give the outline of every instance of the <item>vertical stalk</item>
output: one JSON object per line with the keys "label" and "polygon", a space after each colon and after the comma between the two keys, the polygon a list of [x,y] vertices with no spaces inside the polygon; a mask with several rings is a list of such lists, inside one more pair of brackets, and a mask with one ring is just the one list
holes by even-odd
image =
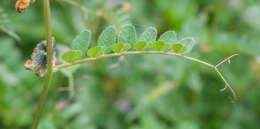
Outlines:
{"label": "vertical stalk", "polygon": [[72,100],[75,90],[74,92],[74,79],[72,74],[71,73],[68,77],[69,81],[69,99]]}
{"label": "vertical stalk", "polygon": [[51,22],[51,18],[50,7],[49,0],[43,0],[44,12],[44,16],[46,29],[47,45],[47,72],[45,82],[43,86],[42,95],[41,93],[40,99],[38,105],[37,112],[36,112],[32,127],[32,129],[37,129],[39,123],[43,110],[44,105],[48,94],[48,88],[50,84],[52,76],[53,71],[52,56],[53,48],[52,37]]}

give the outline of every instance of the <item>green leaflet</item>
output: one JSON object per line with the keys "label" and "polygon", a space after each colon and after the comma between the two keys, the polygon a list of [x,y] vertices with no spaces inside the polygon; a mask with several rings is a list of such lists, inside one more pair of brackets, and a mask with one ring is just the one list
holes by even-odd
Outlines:
{"label": "green leaflet", "polygon": [[144,41],[148,43],[152,43],[156,41],[157,33],[157,29],[153,27],[150,27],[144,31],[141,35],[139,39],[139,41]]}
{"label": "green leaflet", "polygon": [[81,55],[83,55],[81,51],[77,50],[72,50],[67,52],[66,52],[62,55],[62,59],[67,62],[69,62],[69,63],[79,59],[83,56]]}
{"label": "green leaflet", "polygon": [[132,47],[136,41],[136,31],[134,26],[132,25],[125,25],[127,26],[123,27],[123,29],[119,32],[118,43],[129,43]]}
{"label": "green leaflet", "polygon": [[187,53],[191,51],[195,43],[195,40],[192,38],[185,38],[179,41],[181,45],[182,43],[183,47],[184,45],[186,49],[185,52],[186,53]]}
{"label": "green leaflet", "polygon": [[91,57],[95,57],[103,55],[105,51],[105,48],[102,46],[98,46],[91,48],[87,53],[87,55]]}
{"label": "green leaflet", "polygon": [[131,49],[131,45],[129,44],[124,44],[123,49],[122,47],[121,52],[124,51],[129,51],[127,50]]}
{"label": "green leaflet", "polygon": [[72,50],[79,50],[83,53],[84,53],[88,50],[90,39],[91,41],[91,32],[89,30],[85,30],[83,31],[73,40],[72,45]]}
{"label": "green leaflet", "polygon": [[173,52],[178,53],[184,53],[187,49],[185,46],[179,43],[175,43],[177,44],[173,44],[172,48]]}
{"label": "green leaflet", "polygon": [[138,51],[148,50],[152,48],[152,44],[150,43],[148,43],[144,41],[140,41],[134,44],[134,48]]}
{"label": "green leaflet", "polygon": [[[62,58],[63,54],[67,52],[66,50],[70,49],[64,45],[56,45],[56,47],[57,53],[61,53],[58,55],[58,59],[59,59],[61,63],[65,63],[67,62],[63,59]],[[75,66],[70,67],[62,69],[61,68],[61,73],[68,77],[69,76],[71,76],[80,66],[79,65],[75,65]]]}
{"label": "green leaflet", "polygon": [[134,48],[139,51],[142,51],[146,45],[146,42],[145,41],[141,41],[139,42],[138,42],[134,44]]}
{"label": "green leaflet", "polygon": [[[150,27],[145,30],[141,35],[137,43],[136,40],[136,31],[134,26],[132,25],[125,25],[119,33],[118,37],[116,37],[116,31],[115,26],[110,25],[106,28],[100,35],[97,42],[99,46],[92,48],[87,53],[88,56],[93,57],[99,56],[103,54],[108,53],[112,50],[113,52],[118,53],[129,50],[133,47],[135,50],[140,51],[149,50],[153,48],[157,51],[164,51],[168,50],[171,46],[170,44],[173,44],[172,48],[171,48],[174,52],[179,53],[184,53],[189,52],[192,48],[194,44],[194,39],[192,38],[185,38],[181,40],[177,41],[177,35],[175,31],[168,31],[162,34],[158,40],[159,41],[156,41],[157,37],[157,29],[153,27]],[[72,49],[75,50],[79,50],[84,54],[88,49],[89,42],[91,37],[91,32],[87,30],[85,30],[79,34],[74,40],[72,45]],[[118,38],[118,42],[116,45],[116,38]],[[66,61],[72,61],[70,60],[66,59],[68,60]]]}
{"label": "green leaflet", "polygon": [[117,53],[125,51],[127,51],[131,48],[130,44],[120,43],[116,44],[115,43],[112,47],[113,52]]}
{"label": "green leaflet", "polygon": [[103,46],[105,46],[106,50],[106,52],[110,52],[111,51],[111,47],[114,46],[112,45],[116,43],[116,31],[115,26],[108,26],[101,34],[98,39],[98,45]]}
{"label": "green leaflet", "polygon": [[168,31],[164,33],[160,36],[159,41],[165,42],[166,43],[170,43],[171,44],[177,42],[177,35],[175,31]]}
{"label": "green leaflet", "polygon": [[168,44],[164,42],[160,41],[158,41],[154,43],[153,46],[155,50],[160,51],[164,51],[170,48],[170,44]]}
{"label": "green leaflet", "polygon": [[144,50],[148,50],[152,48],[153,46],[153,44],[151,43],[147,43],[145,47],[144,46]]}

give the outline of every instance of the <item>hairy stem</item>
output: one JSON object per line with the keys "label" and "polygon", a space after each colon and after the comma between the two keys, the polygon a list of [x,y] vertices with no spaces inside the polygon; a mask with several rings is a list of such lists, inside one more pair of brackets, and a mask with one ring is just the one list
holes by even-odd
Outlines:
{"label": "hairy stem", "polygon": [[54,68],[54,71],[57,71],[64,68],[70,67],[76,65],[83,64],[88,62],[95,61],[108,58],[115,57],[130,55],[146,55],[150,54],[157,55],[162,55],[175,56],[179,57],[196,62],[200,63],[201,64],[205,65],[208,67],[213,68],[216,72],[221,78],[224,82],[226,86],[225,86],[224,90],[228,87],[231,92],[233,96],[235,102],[237,98],[235,92],[230,85],[225,79],[221,73],[217,68],[218,66],[231,59],[233,57],[238,55],[236,54],[235,54],[221,61],[219,61],[221,62],[216,64],[218,65],[213,65],[204,61],[192,57],[181,55],[183,54],[179,54],[171,52],[155,51],[128,51],[130,52],[126,52],[116,53],[108,54],[100,56],[93,58],[89,57],[74,61],[74,62],[58,65]]}
{"label": "hairy stem", "polygon": [[45,82],[43,86],[43,90],[41,95],[40,98],[38,105],[37,111],[35,115],[35,118],[33,122],[32,129],[37,129],[39,123],[43,110],[44,105],[48,94],[48,88],[50,84],[52,76],[53,71],[52,54],[53,45],[52,40],[51,20],[51,16],[49,0],[44,0],[43,2],[44,10],[44,14],[46,30],[47,40],[47,73]]}

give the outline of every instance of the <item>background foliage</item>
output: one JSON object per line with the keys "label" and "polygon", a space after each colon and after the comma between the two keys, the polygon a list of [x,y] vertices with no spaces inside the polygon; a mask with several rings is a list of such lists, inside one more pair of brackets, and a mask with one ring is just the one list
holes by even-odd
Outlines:
{"label": "background foliage", "polygon": [[[214,64],[221,59],[235,53],[241,54],[238,58],[233,59],[231,65],[225,65],[220,68],[239,96],[237,103],[232,104],[230,99],[231,95],[229,92],[218,92],[225,85],[214,71],[202,65],[177,58],[157,55],[130,56],[108,59],[83,65],[79,68],[72,68],[55,73],[49,93],[46,109],[42,120],[39,129],[122,129],[126,128],[133,129],[209,129],[255,129],[259,128],[260,114],[260,36],[260,2],[256,0],[132,0],[125,1],[115,0],[74,0],[80,4],[71,3],[71,0],[52,0],[52,12],[53,34],[56,39],[57,49],[65,52],[78,34],[86,28],[92,31],[90,46],[96,46],[96,42],[101,31],[109,25],[113,24],[118,31],[125,25],[131,23],[135,26],[138,35],[150,26],[156,27],[159,35],[168,30],[174,30],[178,32],[180,38],[193,35],[198,41],[195,47],[189,55]],[[25,60],[29,59],[32,51],[38,42],[45,38],[45,33],[41,0],[39,0],[22,15],[15,12],[14,5],[15,1],[1,1],[0,12],[0,129],[27,129],[31,126],[37,103],[42,87],[43,79],[35,76],[32,72],[26,71],[23,67]],[[68,87],[74,85],[75,93],[71,99]],[[127,5],[131,4],[131,10]]]}

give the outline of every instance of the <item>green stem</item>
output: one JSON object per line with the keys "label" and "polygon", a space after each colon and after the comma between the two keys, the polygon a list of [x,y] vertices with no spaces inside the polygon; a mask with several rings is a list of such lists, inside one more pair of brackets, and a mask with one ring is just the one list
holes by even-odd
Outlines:
{"label": "green stem", "polygon": [[217,67],[225,62],[230,60],[233,57],[238,55],[239,54],[235,54],[221,61],[215,65],[213,65],[204,61],[191,57],[171,52],[157,51],[129,51],[127,52],[116,53],[108,54],[104,55],[93,58],[90,57],[74,61],[74,62],[63,64],[55,66],[54,71],[54,72],[64,68],[70,67],[76,65],[83,64],[88,62],[95,61],[108,58],[115,57],[130,55],[142,55],[146,54],[160,55],[177,56],[183,58],[187,60],[189,60],[202,64],[214,69],[216,72],[221,78],[224,82],[226,86],[225,87],[222,91],[226,89],[227,88],[229,88],[233,96],[235,102],[237,98],[237,97],[234,91],[230,85],[225,79],[218,69],[217,68]]}
{"label": "green stem", "polygon": [[77,7],[82,10],[84,22],[87,24],[88,14],[89,13],[95,14],[96,13],[92,11],[87,9],[86,7],[76,1],[72,0],[61,0],[68,3],[76,7]]}
{"label": "green stem", "polygon": [[37,129],[39,123],[43,110],[44,104],[45,104],[48,93],[48,88],[50,84],[52,76],[53,71],[52,56],[53,45],[52,40],[51,20],[51,16],[49,0],[45,0],[43,1],[44,11],[44,15],[46,28],[47,40],[47,73],[45,82],[43,86],[43,90],[41,95],[40,98],[38,105],[37,111],[35,115],[35,118],[33,122],[32,129]]}
{"label": "green stem", "polygon": [[54,68],[54,71],[60,70],[60,69],[69,67],[74,65],[86,63],[91,61],[95,61],[107,58],[122,56],[131,55],[142,55],[146,54],[161,55],[176,56],[181,57],[185,59],[197,62],[205,65],[209,67],[214,68],[214,65],[208,63],[197,59],[195,58],[190,57],[179,54],[178,54],[171,52],[155,51],[129,51],[127,52],[116,53],[108,54],[104,55],[93,58],[86,58],[75,61],[71,63],[69,63],[58,65]]}
{"label": "green stem", "polygon": [[45,82],[43,86],[43,91],[42,91],[38,105],[37,112],[36,112],[32,127],[32,129],[37,129],[42,113],[45,102],[47,97],[48,91],[48,87],[49,87],[52,75],[52,73],[47,73]]}
{"label": "green stem", "polygon": [[69,81],[69,99],[72,100],[75,90],[74,92],[74,79],[72,74],[71,73],[68,77]]}

